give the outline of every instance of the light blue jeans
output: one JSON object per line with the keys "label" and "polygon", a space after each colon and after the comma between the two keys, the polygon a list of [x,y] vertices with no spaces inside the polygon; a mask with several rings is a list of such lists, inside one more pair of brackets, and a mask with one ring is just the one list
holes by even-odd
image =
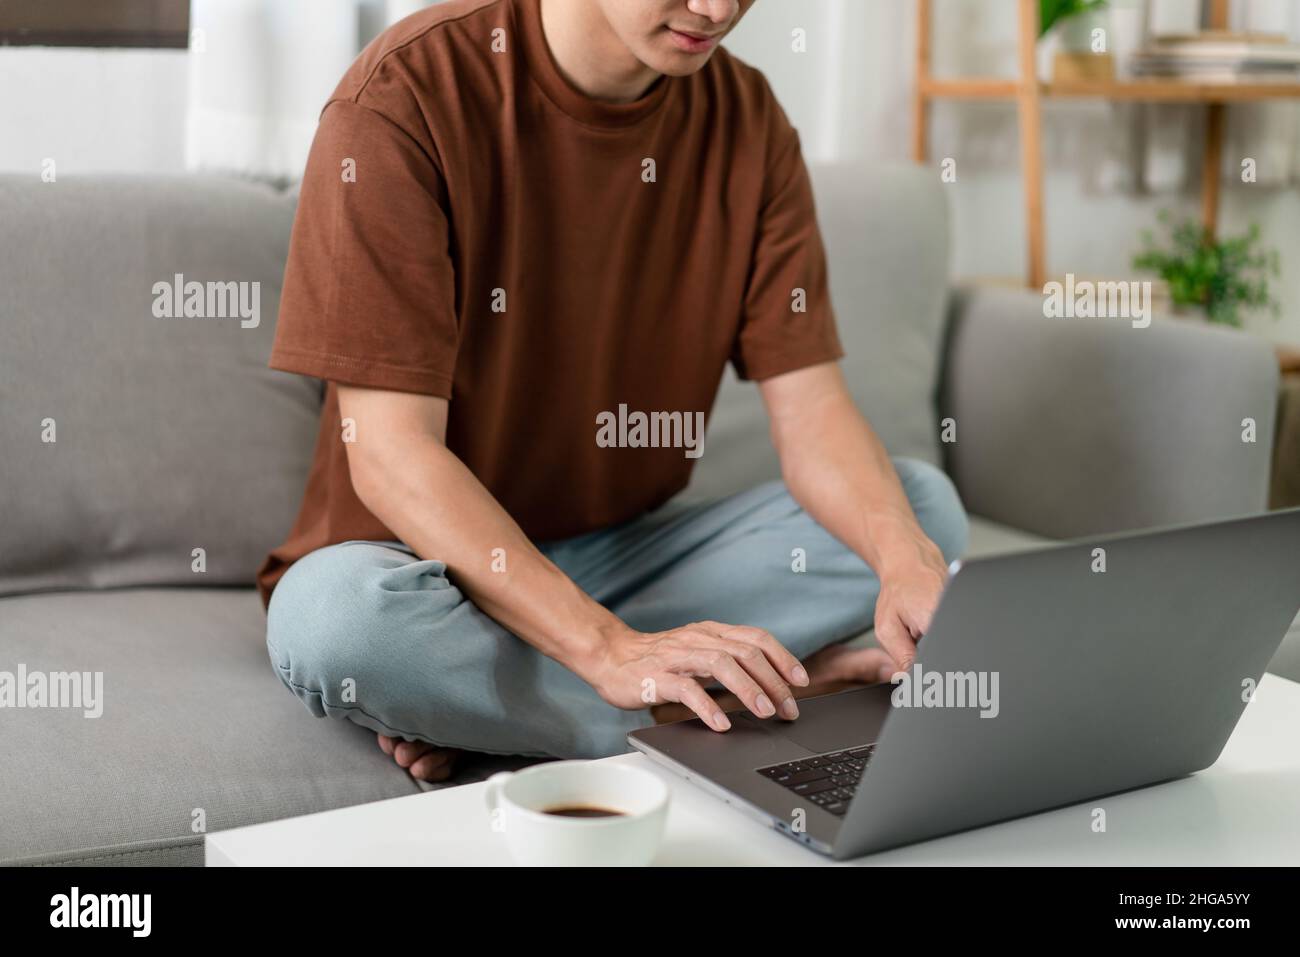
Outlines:
{"label": "light blue jeans", "polygon": [[[343,718],[383,734],[481,752],[562,757],[598,757],[627,751],[626,733],[653,723],[648,710],[624,711],[607,704],[581,678],[511,634],[474,606],[447,576],[443,562],[419,559],[400,543],[352,541],[317,550],[294,563],[275,589],[268,610],[268,652],[279,677],[316,717]],[[879,583],[869,566],[811,519],[777,481],[710,504],[688,505],[672,502],[629,523],[539,547],[574,582],[634,629],[655,632],[705,619],[763,627],[800,658],[865,631],[872,623]],[[950,480],[937,468],[914,460],[894,459],[904,490],[924,530],[950,561],[964,552],[969,526]]]}

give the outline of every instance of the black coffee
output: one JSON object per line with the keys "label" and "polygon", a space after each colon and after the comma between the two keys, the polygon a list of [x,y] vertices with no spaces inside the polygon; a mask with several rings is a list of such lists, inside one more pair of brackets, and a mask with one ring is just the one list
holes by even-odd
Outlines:
{"label": "black coffee", "polygon": [[620,816],[624,816],[624,812],[597,807],[578,805],[564,805],[545,809],[544,813],[557,816],[581,818],[600,818]]}

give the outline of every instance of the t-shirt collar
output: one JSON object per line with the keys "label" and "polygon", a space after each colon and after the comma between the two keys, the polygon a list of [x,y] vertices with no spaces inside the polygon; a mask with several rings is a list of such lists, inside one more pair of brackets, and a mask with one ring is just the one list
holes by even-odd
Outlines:
{"label": "t-shirt collar", "polygon": [[635,124],[655,111],[663,101],[673,78],[661,76],[643,96],[633,102],[613,103],[594,99],[572,85],[561,73],[547,44],[541,21],[540,0],[513,0],[512,4],[530,75],[547,98],[563,111],[580,122],[594,126],[621,127]]}

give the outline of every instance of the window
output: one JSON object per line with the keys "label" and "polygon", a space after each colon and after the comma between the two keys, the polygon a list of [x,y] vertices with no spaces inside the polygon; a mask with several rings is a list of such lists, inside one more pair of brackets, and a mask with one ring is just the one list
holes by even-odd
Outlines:
{"label": "window", "polygon": [[47,45],[54,46],[186,48],[188,44],[189,22],[189,0],[0,0],[0,45]]}

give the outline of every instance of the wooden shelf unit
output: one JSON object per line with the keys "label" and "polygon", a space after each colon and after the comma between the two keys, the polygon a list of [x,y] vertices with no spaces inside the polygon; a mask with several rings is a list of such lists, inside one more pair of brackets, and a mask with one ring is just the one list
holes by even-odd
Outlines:
{"label": "wooden shelf unit", "polygon": [[[913,157],[919,164],[928,161],[928,119],[930,102],[937,99],[1010,101],[1017,104],[1027,241],[1026,285],[1040,290],[1046,281],[1041,119],[1042,102],[1048,99],[1091,98],[1111,101],[1201,103],[1207,107],[1201,190],[1202,222],[1211,236],[1217,230],[1225,104],[1300,97],[1300,82],[1250,82],[1217,84],[1161,78],[1061,83],[1043,82],[1038,77],[1036,56],[1039,27],[1038,0],[1018,0],[1018,78],[989,77],[935,78],[931,71],[932,0],[917,0],[916,74],[913,101]],[[1225,30],[1228,20],[1228,0],[1211,0],[1210,27]]]}

